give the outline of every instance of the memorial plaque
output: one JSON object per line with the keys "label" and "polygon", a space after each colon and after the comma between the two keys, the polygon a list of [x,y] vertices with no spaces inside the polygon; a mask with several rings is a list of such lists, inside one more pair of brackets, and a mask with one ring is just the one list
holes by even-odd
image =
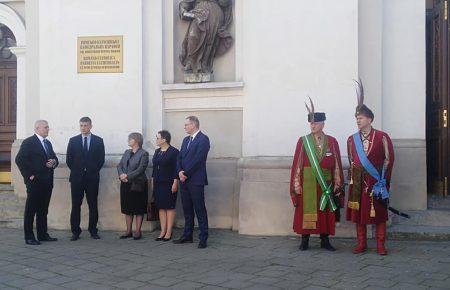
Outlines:
{"label": "memorial plaque", "polygon": [[123,73],[123,36],[90,36],[88,37],[78,37],[77,45],[78,55],[78,73]]}

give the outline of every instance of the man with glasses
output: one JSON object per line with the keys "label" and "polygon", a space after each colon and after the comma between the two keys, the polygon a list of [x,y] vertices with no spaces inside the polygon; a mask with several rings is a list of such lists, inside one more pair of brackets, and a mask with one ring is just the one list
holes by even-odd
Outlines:
{"label": "man with glasses", "polygon": [[210,142],[208,137],[199,130],[199,119],[193,115],[186,118],[184,128],[188,136],[184,138],[178,158],[177,167],[177,171],[180,179],[181,187],[181,198],[185,219],[185,225],[183,234],[178,240],[174,240],[174,244],[193,243],[194,211],[197,218],[200,231],[198,248],[206,248],[208,235],[208,219],[204,196],[204,186],[208,184],[206,168],[206,163],[207,157],[210,147]]}

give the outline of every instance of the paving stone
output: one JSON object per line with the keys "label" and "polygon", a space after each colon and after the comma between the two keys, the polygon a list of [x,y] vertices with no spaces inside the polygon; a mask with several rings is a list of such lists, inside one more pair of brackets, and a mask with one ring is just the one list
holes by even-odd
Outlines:
{"label": "paving stone", "polygon": [[23,277],[24,278],[19,278],[14,280],[6,281],[5,284],[14,287],[21,288],[34,284],[39,283],[40,281],[35,279]]}
{"label": "paving stone", "polygon": [[125,281],[117,284],[114,286],[121,289],[132,289],[144,286],[145,284],[141,282],[131,280],[127,280],[129,281]]}
{"label": "paving stone", "polygon": [[[429,242],[419,241],[389,241],[389,255],[383,257],[376,254],[374,240],[369,240],[370,252],[360,255],[353,255],[351,251],[355,240],[336,239],[332,240],[340,249],[333,254],[318,249],[315,240],[310,251],[302,252],[298,251],[298,238],[241,236],[234,232],[225,230],[211,230],[210,247],[205,251],[197,250],[196,244],[179,246],[171,243],[158,243],[152,240],[157,233],[145,234],[146,238],[137,243],[117,239],[118,233],[110,232],[102,232],[102,241],[95,241],[85,236],[75,243],[69,241],[70,231],[56,231],[52,234],[61,239],[57,242],[45,244],[41,247],[26,247],[22,241],[22,231],[17,229],[0,228],[0,289],[108,289],[258,289],[404,289],[408,290],[423,289],[450,289],[450,241]],[[178,228],[175,235],[180,236]]]}
{"label": "paving stone", "polygon": [[152,278],[151,283],[157,285],[161,286],[168,287],[175,285],[183,281],[180,280],[175,278],[169,277],[159,277],[161,278],[153,279]]}
{"label": "paving stone", "polygon": [[171,289],[180,290],[198,289],[200,289],[206,286],[205,284],[197,283],[195,282],[185,281],[178,284],[174,285],[170,287]]}

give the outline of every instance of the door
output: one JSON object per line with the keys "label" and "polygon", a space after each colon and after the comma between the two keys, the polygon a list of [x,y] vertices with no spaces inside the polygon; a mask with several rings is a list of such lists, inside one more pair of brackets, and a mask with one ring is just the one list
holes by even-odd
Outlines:
{"label": "door", "polygon": [[16,136],[16,107],[17,103],[16,92],[16,83],[17,77],[16,66],[16,62],[0,62],[0,173],[11,172],[11,148]]}
{"label": "door", "polygon": [[426,118],[427,126],[427,160],[428,192],[431,194],[448,195],[448,191],[449,135],[449,126],[448,122],[449,114],[449,88],[448,84],[449,78],[449,52],[448,41],[449,37],[448,24],[448,1],[441,1],[435,0],[432,8],[427,11],[427,114]]}

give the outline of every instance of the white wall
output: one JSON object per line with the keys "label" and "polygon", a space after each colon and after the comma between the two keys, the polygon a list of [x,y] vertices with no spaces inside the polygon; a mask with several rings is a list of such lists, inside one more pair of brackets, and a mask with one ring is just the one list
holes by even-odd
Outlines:
{"label": "white wall", "polygon": [[[142,132],[142,0],[123,1],[119,0],[95,0],[89,1],[67,0],[40,0],[39,5],[39,72],[40,117],[49,120],[51,129],[50,136],[58,153],[65,153],[68,137],[78,133],[78,121],[81,116],[87,115],[92,118],[94,127],[93,132],[100,135],[104,138],[107,153],[122,153],[127,146],[127,135],[132,131]],[[77,74],[77,36],[107,36],[109,35],[123,35],[124,48],[123,61],[124,72],[109,74]]]}
{"label": "white wall", "polygon": [[292,156],[298,136],[310,132],[304,102],[309,94],[314,100],[317,110],[327,112],[326,132],[337,137],[342,147],[355,126],[353,117],[356,99],[352,80],[358,75],[358,0],[343,0],[339,1],[319,0],[314,1],[300,0],[285,0],[274,5],[274,1],[264,0],[244,0],[243,5],[243,55],[244,104],[243,127],[243,156]]}
{"label": "white wall", "polygon": [[384,0],[383,50],[383,129],[389,133],[393,139],[425,139],[426,79],[426,70],[425,13],[426,9],[424,0]]}
{"label": "white wall", "polygon": [[143,126],[144,136],[146,140],[146,146],[151,152],[156,146],[155,134],[163,128],[163,101],[161,89],[163,66],[163,31],[162,27],[163,23],[163,0],[157,1],[143,1],[142,18],[143,16],[143,107]]}

